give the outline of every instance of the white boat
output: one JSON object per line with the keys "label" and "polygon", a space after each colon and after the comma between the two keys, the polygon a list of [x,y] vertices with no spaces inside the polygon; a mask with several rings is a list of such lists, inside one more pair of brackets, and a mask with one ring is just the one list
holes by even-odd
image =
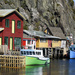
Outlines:
{"label": "white boat", "polygon": [[47,56],[47,58],[43,56],[43,51],[41,50],[28,49],[21,49],[20,52],[21,56],[26,56],[26,65],[34,65],[38,64],[36,65],[46,64],[50,63],[50,60]]}

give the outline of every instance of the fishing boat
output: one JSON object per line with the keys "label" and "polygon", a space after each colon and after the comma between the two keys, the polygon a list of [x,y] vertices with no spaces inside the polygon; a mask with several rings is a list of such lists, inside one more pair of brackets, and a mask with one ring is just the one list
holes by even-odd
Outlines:
{"label": "fishing boat", "polygon": [[69,48],[70,54],[70,58],[75,58],[75,45],[71,45]]}
{"label": "fishing boat", "polygon": [[41,50],[28,49],[21,49],[20,52],[21,56],[26,56],[26,65],[37,65],[46,64],[50,63],[50,59],[48,57],[44,57],[43,55],[43,51]]}

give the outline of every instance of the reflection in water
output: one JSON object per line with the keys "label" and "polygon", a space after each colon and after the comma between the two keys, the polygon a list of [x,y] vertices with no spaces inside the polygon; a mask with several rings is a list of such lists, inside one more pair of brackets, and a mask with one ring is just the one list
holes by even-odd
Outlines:
{"label": "reflection in water", "polygon": [[18,69],[12,69],[10,68],[11,69],[7,68],[0,68],[0,75],[50,75],[50,65],[43,65],[39,66],[40,65],[36,66],[26,66],[26,68]]}
{"label": "reflection in water", "polygon": [[59,60],[52,60],[51,63],[51,75],[75,75],[75,59],[61,59],[63,60],[57,59]]}
{"label": "reflection in water", "polygon": [[65,59],[53,59],[55,60],[51,60],[50,66],[49,64],[47,65],[42,65],[38,66],[40,65],[34,66],[26,66],[26,68],[18,69],[14,69],[4,68],[0,68],[0,75],[75,75],[75,59],[67,59],[69,60]]}
{"label": "reflection in water", "polygon": [[25,68],[23,69],[13,69],[9,68],[11,69],[7,68],[1,68],[0,71],[0,75],[25,75]]}
{"label": "reflection in water", "polygon": [[42,75],[42,69],[43,71],[42,67],[33,66],[30,66],[26,67],[26,73],[24,74],[29,75]]}
{"label": "reflection in water", "polygon": [[60,60],[59,59],[57,60],[52,60],[51,63],[51,75],[70,75],[68,74],[69,64],[69,60],[64,59]]}
{"label": "reflection in water", "polygon": [[42,65],[40,66],[26,66],[26,70],[25,75],[50,75],[50,68],[49,70],[50,66],[51,65]]}
{"label": "reflection in water", "polygon": [[70,59],[69,62],[69,74],[67,75],[75,75],[75,59]]}

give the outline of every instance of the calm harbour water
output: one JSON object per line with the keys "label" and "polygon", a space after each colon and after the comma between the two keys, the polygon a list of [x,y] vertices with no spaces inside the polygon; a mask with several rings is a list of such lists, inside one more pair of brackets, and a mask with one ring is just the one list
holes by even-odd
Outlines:
{"label": "calm harbour water", "polygon": [[33,66],[26,66],[26,68],[18,69],[10,69],[4,68],[0,68],[0,75],[75,75],[75,59],[53,59],[55,60],[51,60],[51,63],[47,65]]}

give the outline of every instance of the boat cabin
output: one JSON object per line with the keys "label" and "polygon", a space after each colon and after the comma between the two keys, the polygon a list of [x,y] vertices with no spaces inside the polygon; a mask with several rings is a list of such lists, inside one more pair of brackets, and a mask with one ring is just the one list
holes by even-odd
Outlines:
{"label": "boat cabin", "polygon": [[35,50],[25,49],[21,49],[20,55],[21,54],[23,56],[29,56],[27,55],[32,56],[43,56],[43,54],[42,50]]}

